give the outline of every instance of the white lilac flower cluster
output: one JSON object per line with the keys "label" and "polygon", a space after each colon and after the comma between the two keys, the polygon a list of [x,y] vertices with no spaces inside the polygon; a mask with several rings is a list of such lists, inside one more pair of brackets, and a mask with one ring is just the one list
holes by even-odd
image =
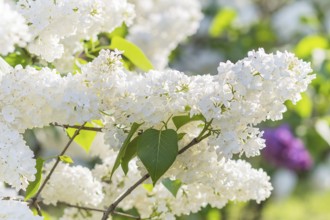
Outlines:
{"label": "white lilac flower cluster", "polygon": [[[141,2],[133,0],[127,2],[126,0],[89,0],[85,1],[73,0],[64,0],[54,1],[42,0],[38,1],[28,0],[19,0],[16,5],[17,12],[12,10],[9,6],[1,0],[0,7],[4,12],[1,16],[0,31],[1,35],[0,40],[0,53],[5,55],[14,50],[14,44],[23,47],[29,42],[27,48],[29,52],[38,56],[49,62],[53,62],[57,69],[61,71],[68,72],[72,70],[75,60],[75,56],[84,50],[81,41],[95,38],[100,32],[110,32],[123,23],[130,27],[128,39],[137,44],[146,54],[151,60],[157,69],[162,69],[168,64],[168,57],[173,49],[188,36],[196,32],[202,17],[200,2],[196,0],[174,1],[158,1],[150,0]],[[137,15],[134,21],[135,14]]]}
{"label": "white lilac flower cluster", "polygon": [[28,46],[28,50],[32,53],[40,56],[49,62],[57,61],[54,63],[65,69],[64,64],[73,65],[73,55],[78,52],[84,50],[80,40],[94,38],[98,34],[102,32],[110,32],[120,25],[124,22],[128,25],[131,24],[135,14],[133,5],[128,3],[124,0],[90,0],[86,1],[74,0],[59,0],[55,1],[43,0],[38,1],[28,0],[20,0],[17,4],[21,13],[25,18],[29,25],[29,30],[32,36],[32,40]]}
{"label": "white lilac flower cluster", "polygon": [[18,201],[4,200],[0,200],[0,205],[1,209],[0,214],[0,219],[5,220],[41,220],[44,218],[39,216],[34,216],[32,212],[29,208],[27,204],[27,203],[22,202]]}
{"label": "white lilac flower cluster", "polygon": [[0,18],[0,55],[6,55],[9,53],[14,51],[16,45],[22,47],[26,46],[26,44],[30,39],[30,35],[28,32],[28,27],[25,20],[23,16],[17,12],[4,0],[0,0],[0,13],[1,11]]}
{"label": "white lilac flower cluster", "polygon": [[[69,204],[86,205],[91,205],[96,206],[103,200],[102,184],[93,177],[91,172],[88,168],[80,166],[70,166],[67,164],[60,162],[52,175],[51,179],[47,183],[42,193],[43,202],[46,204],[51,204],[55,205],[59,202],[65,202]],[[45,164],[45,176],[49,173],[54,164],[55,161]]]}
{"label": "white lilac flower cluster", "polygon": [[[120,58],[117,52],[101,51],[99,57],[82,69],[84,77],[89,77],[87,81],[93,90],[99,94],[100,102],[109,104],[102,107],[113,105],[111,109],[107,109],[113,117],[105,117],[105,138],[114,150],[118,150],[124,139],[124,129],[128,129],[130,122],[144,122],[143,127],[147,128],[151,126],[157,128],[171,116],[183,114],[188,112],[192,115],[202,113],[208,120],[213,119],[213,129],[220,130],[217,134],[200,143],[177,157],[176,161],[166,173],[163,178],[170,178],[182,181],[182,185],[175,199],[162,184],[157,184],[151,193],[141,186],[135,190],[119,206],[125,210],[135,207],[142,217],[147,217],[158,212],[157,219],[175,219],[173,215],[180,215],[198,211],[207,204],[220,208],[224,206],[228,201],[235,200],[245,201],[251,199],[259,202],[269,197],[272,188],[266,173],[261,170],[255,170],[246,162],[241,160],[235,161],[230,159],[232,154],[244,152],[247,156],[255,156],[265,144],[258,129],[253,126],[267,119],[277,120],[282,117],[284,109],[283,101],[290,100],[294,103],[300,99],[299,93],[304,91],[314,76],[309,74],[311,70],[308,64],[299,60],[289,53],[266,54],[263,50],[251,51],[246,58],[234,64],[229,62],[219,64],[218,75],[194,76],[190,77],[174,70],[158,71],[151,71],[145,74],[132,74],[122,69],[122,65],[116,60]],[[120,169],[116,171],[110,183],[108,179],[113,166],[115,155],[104,151],[103,147],[99,152],[103,162],[92,171],[95,177],[103,182],[104,199],[100,205],[106,207],[146,171],[140,161],[132,161],[129,172],[126,177]],[[179,144],[180,149],[187,144],[202,131],[198,121],[181,127],[179,131],[186,134]],[[62,219],[83,219],[80,213],[69,207]],[[99,71],[103,77],[107,77],[103,70],[108,68],[109,77],[94,85],[90,81]],[[99,219],[99,214],[95,213],[89,219]],[[116,79],[127,79],[122,83],[117,83]],[[101,93],[106,88],[110,88],[109,92]],[[148,109],[138,107],[148,105]],[[213,169],[210,174],[210,163]],[[174,126],[169,122],[168,127]]]}
{"label": "white lilac flower cluster", "polygon": [[0,60],[1,67],[0,72],[0,113],[1,111],[0,122],[1,126],[0,155],[0,181],[3,181],[13,186],[17,189],[25,189],[29,181],[34,180],[35,168],[35,162],[33,153],[25,144],[23,137],[20,133],[29,128],[48,126],[51,122],[78,124],[99,117],[98,106],[96,95],[88,91],[86,85],[81,82],[79,75],[62,77],[53,70],[46,68],[38,70],[32,67],[28,67],[24,69],[20,66],[12,68],[2,60]]}
{"label": "white lilac flower cluster", "polygon": [[222,107],[223,112],[216,111],[211,115],[203,113],[208,118],[215,118],[214,124],[218,126],[222,131],[219,136],[214,138],[211,145],[214,145],[218,147],[217,151],[221,154],[228,155],[243,152],[248,156],[254,156],[259,154],[259,149],[264,148],[264,142],[261,138],[261,134],[258,129],[253,126],[267,119],[278,120],[282,118],[282,115],[286,110],[284,103],[287,99],[295,103],[301,98],[300,93],[306,90],[308,85],[316,75],[307,75],[312,71],[309,64],[298,59],[293,54],[286,52],[278,52],[275,54],[266,54],[262,49],[249,52],[248,57],[234,64],[230,62],[220,64],[218,68],[218,80],[222,83],[222,87],[229,87],[233,95],[231,101],[222,105],[218,102],[216,103]]}
{"label": "white lilac flower cluster", "polygon": [[[253,170],[250,165],[244,161],[224,160],[218,161],[216,152],[210,152],[206,143],[204,142],[186,152],[185,155],[179,156],[174,164],[165,176],[174,179],[182,180],[182,185],[175,198],[162,184],[158,184],[149,194],[143,187],[126,199],[131,200],[131,206],[136,206],[139,212],[143,216],[150,216],[154,210],[160,215],[160,219],[171,216],[173,220],[175,215],[179,216],[181,215],[199,211],[203,207],[209,204],[214,207],[221,208],[229,201],[245,201],[251,199],[257,200],[259,202],[269,197],[272,188],[269,182],[269,178],[266,173],[260,170]],[[134,205],[143,198],[144,204],[148,204],[146,208],[140,205]],[[152,196],[142,196],[137,193],[147,194]],[[210,172],[210,164],[212,164],[212,175]],[[123,206],[124,209],[128,209],[130,206]],[[122,204],[125,205],[130,204],[130,201]]]}
{"label": "white lilac flower cluster", "polygon": [[[136,207],[142,216],[149,216],[154,210],[162,217],[195,212],[208,203],[220,208],[230,200],[243,200],[254,199],[261,202],[270,195],[271,187],[268,176],[262,171],[253,170],[247,162],[230,160],[231,154],[244,152],[247,156],[255,156],[264,145],[260,131],[253,126],[267,119],[278,120],[285,110],[283,103],[287,100],[298,101],[300,97],[299,93],[305,90],[313,77],[309,65],[288,53],[266,54],[262,49],[248,53],[248,57],[235,63],[220,63],[217,75],[189,76],[175,70],[153,71],[140,74],[126,71],[120,61],[120,53],[103,50],[95,60],[82,67],[82,73],[61,77],[56,71],[45,68],[39,70],[29,67],[24,69],[20,66],[11,69],[2,62],[0,87],[2,91],[1,96],[2,126],[4,130],[1,134],[11,131],[7,139],[2,137],[1,142],[7,157],[2,158],[2,168],[17,174],[10,176],[1,173],[1,180],[19,188],[25,188],[27,180],[33,180],[34,171],[32,153],[25,145],[19,134],[27,128],[40,127],[52,122],[75,124],[99,118],[99,110],[107,114],[103,118],[105,125],[105,139],[110,141],[110,146],[116,151],[124,139],[124,132],[134,122],[144,123],[141,129],[158,128],[166,121],[173,116],[189,114],[194,115],[201,114],[209,121],[213,119],[212,128],[215,132],[212,136],[179,157],[165,177],[178,178],[184,183],[176,199],[161,186],[156,185],[151,198],[143,188],[133,193],[121,206],[125,209]],[[111,153],[109,157],[102,156],[104,164],[96,167],[92,173],[86,168],[60,165],[42,195],[45,202],[54,204],[58,201],[96,205],[104,198],[102,205],[106,206],[133,182],[146,172],[139,161],[131,169],[127,177],[118,170],[111,182],[107,181],[116,153]],[[198,135],[201,129],[198,121],[180,128],[180,132],[188,134],[179,142],[181,148]],[[27,163],[9,163],[17,152],[32,160]],[[7,150],[12,143],[25,149],[19,149],[14,152]],[[210,162],[216,171],[209,175]],[[61,192],[69,187],[72,194]],[[111,140],[116,140],[116,146],[111,145]],[[146,198],[141,208],[141,198]],[[82,184],[80,178],[86,179]],[[31,115],[38,116],[34,120]],[[79,187],[75,186],[79,180]],[[26,106],[31,106],[27,111]]]}
{"label": "white lilac flower cluster", "polygon": [[191,35],[196,32],[202,17],[200,1],[196,0],[183,0],[179,1],[173,0],[146,0],[142,1],[136,0],[129,0],[136,6],[136,21],[129,30],[128,40],[130,40],[140,47],[151,61],[156,69],[163,69],[167,66],[168,60],[168,56],[170,55],[171,51],[175,49],[179,43],[183,41],[186,37]]}
{"label": "white lilac flower cluster", "polygon": [[[185,214],[198,211],[203,207],[210,203],[213,207],[222,208],[229,200],[244,201],[253,199],[259,202],[269,197],[272,188],[266,173],[261,170],[255,170],[251,168],[251,165],[244,161],[224,160],[218,161],[216,153],[208,151],[206,142],[203,142],[188,151],[185,155],[179,156],[164,178],[168,177],[181,180],[182,184],[175,198],[162,184],[158,184],[150,191],[143,187],[145,186],[140,186],[131,193],[119,207],[125,210],[135,207],[142,218],[149,218],[157,213],[152,219],[175,219],[175,215],[179,216]],[[130,164],[130,170],[126,177],[121,170],[116,171],[110,183],[106,181],[109,177],[115,158],[115,154],[104,160],[102,165],[98,165],[93,171],[94,176],[101,181],[103,180],[104,199],[101,204],[106,207],[134,182],[138,180],[140,176],[140,172],[135,165],[135,161]],[[84,219],[85,213],[68,207],[60,220],[73,219]],[[100,219],[100,213],[92,213],[88,219]],[[210,164],[212,164],[212,171],[210,174]]]}
{"label": "white lilac flower cluster", "polygon": [[[220,131],[209,139],[209,145],[216,149],[220,157],[224,156],[229,157],[235,153],[244,153],[248,156],[254,156],[259,154],[259,150],[265,146],[259,129],[252,126],[267,119],[279,120],[286,109],[284,103],[287,99],[295,103],[300,99],[300,93],[306,90],[308,85],[315,76],[308,75],[311,71],[309,64],[301,61],[288,52],[272,54],[267,54],[261,49],[250,52],[246,58],[234,64],[230,62],[220,63],[217,75],[189,76],[175,70],[153,71],[143,74],[133,74],[124,70],[121,64],[117,65],[120,58],[119,54],[101,50],[100,56],[86,66],[82,71],[88,82],[94,77],[98,76],[108,67],[108,74],[102,74],[105,78],[94,85],[90,82],[90,87],[98,94],[99,102],[106,103],[104,111],[111,112],[111,117],[106,118],[106,128],[108,128],[110,137],[105,139],[112,140],[115,135],[117,139],[124,134],[120,129],[129,129],[132,122],[144,123],[144,128],[160,125],[172,116],[186,114],[194,115],[201,114],[209,121],[213,119],[213,128]],[[114,145],[120,146],[120,143]]]}
{"label": "white lilac flower cluster", "polygon": [[14,68],[10,68],[8,72],[2,76],[0,83],[1,94],[0,95],[0,109],[1,113],[0,120],[11,126],[11,128],[16,129],[21,132],[28,128],[41,127],[48,125],[53,122],[73,124],[82,123],[97,117],[99,113],[97,107],[98,105],[96,95],[88,91],[87,86],[82,83],[79,75],[68,75],[63,77],[54,70],[47,68],[43,68],[39,70],[29,66],[25,69],[20,66]]}
{"label": "white lilac flower cluster", "polygon": [[4,181],[5,182],[16,188],[17,192],[20,189],[24,189],[28,186],[28,181],[33,181],[35,177],[35,162],[33,153],[26,145],[21,134],[18,133],[18,131],[9,127],[4,123],[0,121],[0,132],[1,136],[0,145],[0,182]]}

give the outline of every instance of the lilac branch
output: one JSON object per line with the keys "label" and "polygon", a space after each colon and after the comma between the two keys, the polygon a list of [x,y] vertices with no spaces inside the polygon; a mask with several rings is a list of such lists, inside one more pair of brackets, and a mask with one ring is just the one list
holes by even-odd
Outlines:
{"label": "lilac branch", "polygon": [[141,178],[133,185],[124,192],[115,202],[110,205],[108,209],[104,212],[102,219],[103,220],[107,220],[108,217],[112,212],[113,214],[116,208],[122,200],[128,196],[131,192],[146,180],[151,176],[148,174],[146,174]]}
{"label": "lilac branch", "polygon": [[[81,206],[69,204],[67,203],[62,203],[65,205],[69,207],[80,209],[88,211],[103,212],[103,214],[106,210],[94,208]],[[141,219],[140,217],[131,215],[126,213],[115,211],[114,210],[113,215],[115,215],[129,218],[134,219],[140,220]]]}
{"label": "lilac branch", "polygon": [[[31,201],[31,205],[35,207],[37,209],[39,217],[40,215],[41,217],[41,211],[37,201],[40,194],[44,188],[54,172],[60,161],[60,157],[64,155],[67,150],[72,143],[76,136],[78,136],[80,132],[86,123],[85,121],[79,128],[78,128],[70,139],[62,151],[57,157],[56,161],[49,173],[45,179],[43,183],[36,194],[32,199]],[[40,211],[39,213],[38,208],[38,206]]]}
{"label": "lilac branch", "polygon": [[92,131],[98,132],[102,132],[102,128],[91,127],[85,126],[82,127],[78,125],[64,125],[56,123],[52,123],[51,125],[64,128],[66,129],[70,128],[83,130]]}

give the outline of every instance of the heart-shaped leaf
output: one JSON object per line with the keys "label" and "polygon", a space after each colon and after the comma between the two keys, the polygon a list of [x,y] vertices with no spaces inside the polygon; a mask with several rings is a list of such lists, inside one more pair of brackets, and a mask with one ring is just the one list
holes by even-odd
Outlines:
{"label": "heart-shaped leaf", "polygon": [[[79,135],[75,137],[74,141],[88,153],[93,142],[97,134],[97,132],[95,131],[84,130],[80,130]],[[71,137],[72,137],[77,129],[73,128],[68,128],[66,130],[70,138]],[[85,127],[96,127],[91,123],[86,123]]]}
{"label": "heart-shaped leaf", "polygon": [[70,164],[74,163],[73,159],[69,156],[67,155],[61,155],[63,156],[59,156],[59,158],[62,162]]}
{"label": "heart-shaped leaf", "polygon": [[176,179],[177,180],[172,180],[169,178],[167,178],[162,180],[162,184],[169,190],[174,197],[176,197],[177,193],[180,188],[182,184],[182,182],[181,181]]}
{"label": "heart-shaped leaf", "polygon": [[141,69],[141,70],[146,71],[153,69],[153,66],[141,49],[131,42],[125,39],[118,36],[116,36],[112,38],[110,48],[113,49],[117,49],[123,51],[123,55],[130,60],[133,64]]}
{"label": "heart-shaped leaf", "polygon": [[177,129],[177,130],[181,127],[190,122],[195,121],[205,121],[205,119],[203,115],[199,114],[197,115],[195,115],[191,117],[190,115],[184,115],[176,116],[172,117],[172,120],[174,124]]}
{"label": "heart-shaped leaf", "polygon": [[142,134],[140,136],[137,143],[137,154],[140,159],[146,168],[152,180],[154,185],[157,181],[170,167],[174,162],[178,153],[178,138],[177,134],[175,130],[171,129],[164,130],[148,129]]}

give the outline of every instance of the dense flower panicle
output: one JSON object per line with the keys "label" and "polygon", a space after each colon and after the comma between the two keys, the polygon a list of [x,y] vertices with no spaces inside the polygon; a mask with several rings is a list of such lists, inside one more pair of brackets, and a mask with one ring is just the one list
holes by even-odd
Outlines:
{"label": "dense flower panicle", "polygon": [[[235,200],[238,201],[246,201],[252,199],[258,202],[265,200],[269,196],[272,189],[271,185],[269,181],[270,179],[264,171],[252,169],[250,165],[244,161],[240,161],[225,160],[217,161],[217,157],[216,152],[209,152],[206,145],[202,144],[189,150],[186,155],[180,156],[165,176],[170,175],[175,178],[181,180],[183,183],[175,199],[162,184],[158,184],[153,190],[151,194],[153,198],[147,204],[153,205],[162,216],[169,215],[181,215],[199,211],[203,207],[209,204],[214,207],[221,208],[229,201]],[[212,164],[212,174],[210,174],[210,164]],[[146,213],[141,216],[146,216],[152,213]],[[143,207],[137,206],[143,210]],[[140,195],[137,199],[141,199]]]}
{"label": "dense flower panicle", "polygon": [[[265,199],[269,196],[272,189],[269,179],[266,173],[260,170],[254,170],[246,161],[217,160],[217,155],[215,151],[208,151],[208,147],[205,141],[190,149],[183,155],[178,157],[177,160],[163,178],[180,179],[182,184],[175,198],[161,183],[156,184],[151,192],[140,186],[131,193],[119,207],[128,210],[135,207],[142,218],[149,218],[154,212],[158,213],[157,219],[174,219],[175,215],[181,215],[199,211],[200,209],[208,204],[220,208],[224,206],[228,201],[233,200],[245,201],[251,199],[257,200],[259,202]],[[120,168],[114,173],[111,182],[107,181],[111,172],[116,155],[114,154],[103,160],[103,164],[97,165],[93,171],[94,176],[101,181],[103,179],[103,190],[105,193],[104,199],[100,205],[105,207],[112,202],[124,191],[140,178],[142,174],[139,169],[134,163],[141,164],[135,160],[130,163],[130,169],[126,177]],[[61,219],[70,219],[69,216],[75,219],[82,219],[82,215],[77,212],[77,210],[67,209],[64,215]],[[195,134],[196,126],[185,126],[184,132],[190,132]],[[187,137],[180,145],[186,144],[192,137]],[[97,213],[93,213],[91,219],[97,219]],[[210,174],[210,164],[212,164],[212,174]]]}
{"label": "dense flower panicle", "polygon": [[61,61],[64,62],[66,58],[71,58],[70,61],[72,61],[72,54],[83,49],[80,41],[83,39],[89,39],[94,37],[101,32],[110,32],[115,28],[119,26],[124,22],[130,26],[134,17],[134,9],[133,5],[128,3],[124,0],[88,0],[84,1],[74,0],[63,0],[53,1],[43,0],[37,1],[27,0],[20,0],[17,4],[20,9],[21,14],[25,17],[30,26],[29,27],[33,40],[28,47],[30,52],[40,56],[47,61],[52,62],[56,59],[62,58]]}
{"label": "dense flower panicle", "polygon": [[[188,76],[181,72],[169,69],[161,71],[153,70],[146,73],[136,73],[126,70],[121,62],[120,51],[101,50],[99,56],[91,62],[81,67],[81,74],[62,76],[48,68],[37,69],[30,67],[24,69],[20,66],[11,69],[0,61],[0,99],[1,121],[18,135],[28,128],[41,127],[53,122],[65,124],[74,124],[101,118],[104,124],[104,139],[111,145],[107,153],[102,147],[95,154],[101,154],[102,164],[98,165],[91,171],[80,166],[71,167],[67,164],[60,163],[41,195],[46,204],[55,204],[59,201],[75,204],[106,207],[135,182],[146,172],[140,161],[133,160],[129,165],[130,170],[126,177],[121,169],[116,170],[110,182],[109,178],[116,156],[116,152],[120,149],[133,122],[143,123],[139,129],[145,130],[151,127],[159,129],[173,116],[202,114],[208,122],[212,120],[212,135],[205,140],[179,156],[163,178],[176,178],[182,181],[182,185],[175,199],[163,185],[157,184],[151,193],[140,186],[118,206],[126,210],[136,207],[142,217],[149,217],[155,211],[160,219],[173,219],[175,215],[180,215],[198,211],[207,204],[220,208],[231,200],[245,200],[253,199],[259,202],[269,197],[272,188],[267,175],[261,170],[255,170],[247,162],[230,160],[231,156],[237,153],[255,157],[265,145],[261,131],[255,125],[267,119],[278,120],[286,109],[283,103],[287,100],[298,101],[300,97],[299,93],[304,91],[314,76],[308,75],[311,71],[309,64],[299,60],[289,53],[266,54],[262,49],[249,53],[248,57],[235,63],[219,63],[218,75]],[[179,148],[184,147],[201,132],[203,121],[195,121],[180,128],[180,132],[187,134],[179,142]],[[68,209],[62,219],[83,219],[81,212],[75,215],[73,209]],[[171,119],[166,126],[175,129]],[[50,163],[45,166],[48,173],[53,163]],[[3,181],[13,184],[7,176]],[[22,173],[23,177],[29,179],[29,175]],[[210,174],[210,163],[214,171]],[[14,174],[21,175],[15,169]],[[34,118],[30,115],[39,116]]]}
{"label": "dense flower panicle", "polygon": [[97,98],[93,93],[89,92],[79,75],[62,77],[53,70],[46,68],[40,70],[30,67],[23,69],[20,65],[13,69],[1,60],[0,79],[0,110],[1,112],[0,121],[3,132],[1,132],[1,152],[0,180],[5,182],[13,186],[17,189],[25,189],[29,181],[34,180],[35,167],[35,160],[33,159],[33,152],[26,146],[22,136],[18,133],[30,128],[47,126],[50,122],[77,124],[99,117]]}
{"label": "dense flower panicle", "polygon": [[29,208],[27,203],[18,201],[4,200],[0,200],[0,208],[1,206],[0,213],[0,219],[5,220],[41,220],[44,218],[40,216],[35,216]]}
{"label": "dense flower panicle", "polygon": [[[265,146],[261,131],[253,126],[267,119],[279,120],[286,109],[284,103],[287,99],[296,102],[300,99],[300,93],[306,90],[307,86],[315,76],[309,74],[311,70],[309,64],[297,59],[294,55],[287,52],[283,53],[267,54],[261,49],[257,51],[251,51],[246,58],[234,64],[230,62],[219,64],[218,75],[188,76],[183,73],[173,70],[158,71],[154,70],[143,74],[133,74],[126,71],[118,61],[119,57],[110,52],[101,51],[99,58],[82,68],[83,74],[88,81],[93,81],[93,77],[100,77],[94,87],[99,95],[100,102],[109,104],[101,106],[108,108],[101,110],[111,112],[111,116],[105,121],[111,136],[121,135],[117,128],[129,129],[131,123],[136,122],[140,123],[144,122],[143,127],[147,128],[160,125],[162,121],[166,121],[172,116],[190,113],[190,115],[202,114],[208,121],[213,119],[213,129],[220,131],[209,139],[210,146],[217,149],[219,157],[229,157],[236,153],[245,153],[247,157],[259,155],[259,150]],[[108,74],[103,71],[109,67]],[[105,138],[110,139],[106,132]]]}
{"label": "dense flower panicle", "polygon": [[266,143],[266,147],[263,151],[263,155],[267,161],[272,163],[277,166],[285,167],[292,170],[298,171],[302,171],[310,169],[312,165],[312,159],[308,151],[305,147],[302,141],[294,136],[287,125],[283,125],[279,127],[272,129],[271,128],[265,129],[264,136]]}
{"label": "dense flower panicle", "polygon": [[[134,76],[132,76],[125,89],[123,95],[125,99],[118,100],[115,107],[118,108],[118,112],[115,112],[114,118],[122,123],[143,122],[147,123],[143,126],[149,126],[156,125],[168,119],[171,115],[184,112],[185,107],[188,103],[190,93],[187,93],[185,86],[189,84],[190,78],[180,72],[172,70],[167,70],[163,71],[151,71],[145,74]],[[145,106],[149,106],[146,110]]]}
{"label": "dense flower panicle", "polygon": [[36,173],[34,156],[32,151],[28,147],[23,139],[23,136],[14,129],[7,126],[7,124],[0,121],[0,178],[0,182],[4,182],[16,188],[17,191],[21,189],[25,190],[28,184],[28,181],[33,181],[35,178],[34,174]]}
{"label": "dense flower panicle", "polygon": [[[234,200],[245,201],[251,199],[257,200],[258,203],[269,197],[272,188],[266,173],[260,170],[255,170],[247,163],[243,161],[222,160],[218,161],[216,151],[210,151],[206,141],[204,141],[189,149],[184,155],[178,156],[176,161],[166,173],[163,178],[177,179],[183,182],[175,198],[161,183],[162,179],[154,187],[152,191],[148,191],[141,185],[131,193],[119,207],[125,210],[135,207],[142,218],[149,218],[155,212],[158,214],[156,219],[174,219],[175,215],[181,215],[199,211],[203,207],[209,204],[215,207],[221,208],[229,201]],[[92,171],[94,176],[102,182],[103,190],[105,193],[104,199],[98,207],[106,207],[112,202],[124,191],[140,178],[145,172],[141,162],[134,160],[129,163],[130,169],[126,176],[121,169],[117,169],[110,181],[108,181],[116,156],[115,152],[106,158],[103,158],[103,164],[97,165]],[[194,122],[183,127],[181,131],[188,134],[180,141],[180,148],[184,146],[201,131],[197,125],[201,122]],[[76,210],[68,208],[61,219],[83,219],[84,214],[80,213]],[[97,219],[100,217],[98,213],[92,213],[89,219]],[[212,164],[212,173],[210,173],[210,164]]]}
{"label": "dense flower panicle", "polygon": [[[135,207],[142,218],[150,218],[154,211],[159,215],[155,219],[166,219],[165,216],[173,220],[175,215],[181,215],[199,211],[200,209],[208,204],[220,208],[224,206],[228,201],[233,200],[245,201],[250,199],[254,199],[260,202],[268,197],[272,188],[269,182],[269,178],[266,173],[260,170],[255,170],[247,163],[243,161],[230,161],[223,160],[218,163],[216,153],[214,152],[204,154],[205,146],[197,146],[198,150],[191,149],[188,156],[192,156],[193,164],[190,161],[184,171],[182,166],[183,160],[190,160],[190,157],[184,156],[179,158],[179,162],[175,163],[164,178],[177,175],[175,178],[182,180],[183,184],[180,188],[175,198],[162,184],[157,184],[151,192],[140,186],[135,190],[118,206],[126,210]],[[113,155],[104,160],[103,164],[96,167],[92,172],[98,179],[103,180],[103,190],[105,193],[104,200],[100,205],[105,207],[112,202],[125,190],[135,182],[142,176],[133,161],[130,164],[130,172],[125,176],[122,170],[118,169],[115,173],[110,182],[107,180],[111,171],[115,156]],[[64,213],[61,220],[72,219],[83,219],[84,213],[79,212],[75,209],[67,208]],[[96,219],[100,218],[99,213],[91,213],[88,219]],[[215,172],[210,175],[209,167],[210,158]]]}
{"label": "dense flower panicle", "polygon": [[[265,146],[260,131],[252,126],[268,119],[275,120],[281,119],[283,113],[286,109],[284,102],[289,100],[295,103],[301,98],[300,93],[306,90],[308,85],[316,75],[308,75],[311,71],[310,64],[297,59],[293,54],[286,52],[282,53],[278,52],[274,54],[266,54],[261,48],[257,51],[251,51],[245,59],[241,60],[234,64],[230,62],[220,64],[218,68],[218,79],[221,84],[230,88],[232,95],[232,99],[226,103],[218,103],[218,111],[214,111],[219,115],[211,114],[203,114],[208,119],[215,118],[213,124],[222,130],[221,134],[212,141],[212,145],[217,145],[219,153],[224,152],[229,156],[233,153],[243,152],[248,156],[254,156],[259,154],[259,150]],[[227,149],[230,145],[231,150]]]}
{"label": "dense flower panicle", "polygon": [[82,72],[82,76],[88,87],[90,88],[91,92],[97,95],[99,100],[98,101],[101,111],[109,110],[114,107],[114,102],[119,99],[122,98],[120,93],[123,93],[121,88],[126,86],[127,81],[129,80],[128,72],[125,70],[121,61],[121,52],[117,51],[111,52],[108,50],[103,50],[99,52],[99,56],[89,63],[81,67]]}
{"label": "dense flower panicle", "polygon": [[[102,191],[104,194],[102,202],[97,207],[106,207],[114,201],[119,196],[132,185],[132,183],[136,182],[141,176],[136,167],[134,163],[129,163],[130,170],[127,176],[122,172],[121,168],[116,171],[113,175],[110,182],[110,176],[116,157],[116,152],[111,151],[108,157],[104,158],[102,164],[96,165],[92,171],[93,177],[95,177],[97,181],[101,182],[102,186]],[[81,220],[85,219],[92,220],[98,220],[102,217],[102,213],[96,212],[89,212],[87,217],[85,211],[69,208],[64,210],[64,215],[59,220],[72,220],[70,219]],[[109,216],[108,220],[112,220],[111,216]],[[132,203],[129,203],[131,208]],[[126,204],[127,199],[125,199]],[[141,201],[136,201],[139,203]],[[132,192],[133,194],[136,192]]]}
{"label": "dense flower panicle", "polygon": [[[292,53],[284,52],[278,52],[275,54],[266,54],[262,48],[257,51],[251,51],[246,58],[234,64],[229,62],[225,63],[220,63],[218,70],[219,81],[230,87],[233,93],[233,101],[238,108],[239,114],[249,123],[256,124],[267,119],[278,120],[282,118],[282,114],[286,109],[283,103],[287,100],[291,100],[294,104],[301,99],[300,93],[306,90],[308,85],[316,75],[308,75],[311,71],[310,64],[302,61],[295,57]],[[229,110],[228,113],[233,114]]]}
{"label": "dense flower panicle", "polygon": [[0,82],[0,109],[1,113],[0,120],[5,122],[13,128],[17,129],[21,132],[28,128],[41,127],[48,125],[52,122],[67,124],[76,124],[85,122],[98,117],[98,105],[96,97],[93,93],[89,92],[87,87],[81,81],[79,75],[62,77],[53,70],[46,68],[40,70],[30,67],[24,69],[18,65],[15,69],[11,69],[8,73],[4,74]]}
{"label": "dense flower panicle", "polygon": [[202,18],[201,7],[198,0],[183,0],[179,1],[171,0],[149,0],[145,1],[133,0],[129,0],[136,6],[136,20],[130,29],[128,38],[142,49],[154,65],[156,69],[164,69],[168,63],[168,57],[173,50],[186,38],[196,32]]}
{"label": "dense flower panicle", "polygon": [[30,35],[28,32],[28,27],[25,21],[24,17],[17,12],[4,0],[0,0],[0,13],[1,11],[0,18],[0,55],[6,55],[9,53],[14,51],[16,45],[22,47],[26,46],[26,44],[30,39]]}
{"label": "dense flower panicle", "polygon": [[[97,206],[101,202],[103,198],[102,186],[100,182],[93,177],[91,171],[87,168],[80,166],[70,166],[61,162],[60,162],[52,175],[51,179],[48,181],[42,194],[43,202],[46,204],[51,204],[55,205],[59,202],[65,202],[70,204],[91,205]],[[51,162],[45,165],[46,176],[49,172],[54,164],[54,162]]]}

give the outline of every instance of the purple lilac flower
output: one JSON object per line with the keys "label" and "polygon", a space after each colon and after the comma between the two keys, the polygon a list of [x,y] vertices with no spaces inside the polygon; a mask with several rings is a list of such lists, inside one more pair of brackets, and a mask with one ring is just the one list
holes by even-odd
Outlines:
{"label": "purple lilac flower", "polygon": [[276,128],[269,128],[264,130],[264,134],[263,136],[266,141],[266,148],[262,152],[265,159],[270,162],[277,166],[285,167],[292,170],[299,171],[307,170],[311,168],[313,162],[311,157],[309,153],[305,147],[303,142],[299,138],[294,137],[288,125],[283,125]]}

